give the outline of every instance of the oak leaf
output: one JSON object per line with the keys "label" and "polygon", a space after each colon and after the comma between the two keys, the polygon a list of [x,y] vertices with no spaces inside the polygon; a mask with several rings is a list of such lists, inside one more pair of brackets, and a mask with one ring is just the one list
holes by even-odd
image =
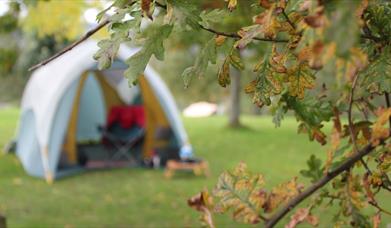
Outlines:
{"label": "oak leaf", "polygon": [[207,224],[210,228],[214,228],[215,226],[213,220],[211,211],[213,208],[213,200],[211,196],[209,195],[208,191],[203,191],[188,199],[188,205],[198,211],[202,213],[201,220],[203,222]]}
{"label": "oak leaf", "polygon": [[299,64],[299,65],[289,69],[288,70],[287,75],[288,73],[289,90],[289,94],[292,96],[300,98],[298,99],[303,99],[304,97],[305,90],[314,88],[315,84],[314,77],[307,66],[304,64]]}
{"label": "oak leaf", "polygon": [[308,208],[299,208],[301,209],[297,209],[295,213],[291,216],[291,220],[290,221],[285,227],[286,228],[293,228],[297,225],[305,221],[306,221],[312,225],[315,226],[319,223],[318,218],[312,215],[311,216],[310,209]]}
{"label": "oak leaf", "polygon": [[232,11],[236,8],[237,4],[237,0],[226,0],[224,1],[228,2],[228,8],[231,12]]}
{"label": "oak leaf", "polygon": [[220,175],[217,185],[214,191],[215,196],[220,199],[215,208],[217,212],[225,212],[232,209],[234,219],[247,223],[254,224],[260,222],[260,212],[266,200],[266,193],[261,189],[264,185],[264,180],[262,175],[253,174],[248,171],[247,167],[244,163],[240,163],[231,173],[227,171]]}
{"label": "oak leaf", "polygon": [[380,140],[388,138],[390,134],[390,129],[384,126],[388,122],[391,117],[391,108],[379,108],[376,112],[376,113],[378,117],[375,123],[373,124],[371,141],[373,146],[375,146],[379,145],[380,141]]}
{"label": "oak leaf", "polygon": [[152,10],[151,5],[152,7],[152,1],[150,0],[141,0],[141,7],[143,14],[147,16],[148,18],[152,20]]}

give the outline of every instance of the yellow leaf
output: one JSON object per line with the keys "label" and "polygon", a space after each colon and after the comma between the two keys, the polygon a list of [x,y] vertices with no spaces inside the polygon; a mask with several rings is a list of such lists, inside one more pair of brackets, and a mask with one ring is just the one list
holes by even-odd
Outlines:
{"label": "yellow leaf", "polygon": [[220,212],[224,212],[228,210],[232,210],[234,219],[239,220],[245,223],[250,223],[252,224],[260,222],[260,212],[266,200],[267,194],[262,189],[264,182],[263,176],[250,173],[247,169],[246,164],[242,162],[231,172],[225,172],[221,175],[213,194],[221,200],[216,205],[216,211]]}
{"label": "yellow leaf", "polygon": [[389,120],[391,116],[391,108],[383,109],[385,108],[379,108],[376,112],[376,113],[378,117],[376,121],[373,125],[371,141],[373,146],[377,146],[380,142],[380,140],[385,139],[389,137],[390,132],[388,128],[383,126],[389,121]]}
{"label": "yellow leaf", "polygon": [[223,64],[219,70],[218,75],[218,82],[220,86],[225,87],[230,84],[230,75],[229,60],[230,59],[226,58]]}
{"label": "yellow leaf", "polygon": [[299,98],[299,99],[303,99],[304,97],[305,89],[310,89],[314,88],[315,84],[314,77],[311,73],[308,68],[305,64],[299,64],[301,65],[288,69],[288,71],[289,93],[291,96],[295,96]]}
{"label": "yellow leaf", "polygon": [[237,0],[226,0],[224,1],[228,2],[228,9],[231,11],[235,9],[237,5]]}
{"label": "yellow leaf", "polygon": [[270,212],[276,209],[281,204],[286,202],[297,195],[298,195],[302,187],[302,186],[297,183],[297,179],[295,176],[295,178],[285,183],[279,185],[273,188],[271,193],[264,207],[266,212]]}
{"label": "yellow leaf", "polygon": [[223,45],[226,39],[226,37],[221,35],[219,35],[215,37],[215,40],[216,46],[220,46]]}

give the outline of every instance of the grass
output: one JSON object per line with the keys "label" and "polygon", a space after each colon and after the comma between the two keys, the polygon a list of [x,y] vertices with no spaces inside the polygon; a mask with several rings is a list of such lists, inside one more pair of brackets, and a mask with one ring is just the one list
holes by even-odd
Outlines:
{"label": "grass", "polygon": [[[199,227],[198,214],[186,206],[186,200],[201,190],[205,187],[212,188],[216,182],[218,175],[224,170],[232,168],[241,161],[246,162],[251,170],[264,173],[268,186],[273,186],[294,176],[305,166],[307,158],[312,154],[323,157],[326,149],[313,142],[309,142],[306,135],[297,135],[296,130],[297,125],[294,119],[286,118],[281,128],[276,129],[272,123],[270,117],[243,117],[243,124],[250,127],[237,130],[226,129],[226,119],[222,117],[216,117],[197,119],[185,119],[185,124],[197,156],[201,157],[209,161],[212,174],[210,178],[196,177],[185,174],[181,174],[170,180],[163,178],[163,170],[131,169],[118,169],[95,172],[90,172],[60,180],[49,186],[42,180],[27,176],[15,156],[11,155],[0,156],[0,213],[6,215],[9,227],[120,227],[124,226],[141,227]],[[0,111],[0,149],[13,136],[18,116],[18,109],[6,109]],[[218,227],[239,227],[228,215],[215,217]],[[322,224],[329,224],[333,209],[320,209]],[[391,208],[391,197],[383,196],[379,199],[385,207]],[[387,222],[391,222],[390,218],[384,217]],[[285,223],[281,221],[279,228]]]}

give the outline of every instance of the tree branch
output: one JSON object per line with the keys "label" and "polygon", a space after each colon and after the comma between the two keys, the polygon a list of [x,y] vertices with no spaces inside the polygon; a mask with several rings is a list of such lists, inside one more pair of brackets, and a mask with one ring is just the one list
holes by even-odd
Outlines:
{"label": "tree branch", "polygon": [[[199,23],[199,27],[204,30],[217,35],[220,35],[236,39],[241,39],[241,38],[238,34],[234,33],[229,33],[213,30],[215,29],[208,28],[200,24]],[[255,37],[252,39],[260,41],[276,42],[280,42],[285,43],[289,41],[285,39],[275,39],[263,38]],[[156,1],[155,4],[157,6],[164,9],[167,9],[167,6]],[[289,18],[288,19],[289,21]]]}
{"label": "tree branch", "polygon": [[[289,201],[283,208],[278,211],[271,217],[265,222],[265,227],[269,228],[275,225],[288,213],[300,203],[316,191],[321,188],[333,179],[343,172],[349,170],[355,163],[359,161],[365,156],[372,152],[375,147],[369,144],[361,150],[354,154],[349,158],[345,160],[342,164],[335,169],[329,172],[315,183],[306,189],[294,198]],[[382,144],[388,138],[381,141]]]}
{"label": "tree branch", "polygon": [[[228,33],[217,31],[213,29],[204,27],[204,26],[199,24],[200,28],[211,33],[213,33],[217,35],[220,35],[233,38],[236,39],[240,39],[243,38],[238,35],[239,34],[232,33]],[[274,39],[264,38],[254,37],[253,40],[263,41],[274,42],[285,43],[289,41],[285,39]]]}
{"label": "tree branch", "polygon": [[108,18],[97,25],[96,27],[89,31],[78,40],[77,40],[66,47],[51,57],[29,68],[28,71],[31,71],[36,69],[47,64],[60,56],[71,50],[75,47],[81,43],[86,40],[101,29],[109,23],[110,21]]}

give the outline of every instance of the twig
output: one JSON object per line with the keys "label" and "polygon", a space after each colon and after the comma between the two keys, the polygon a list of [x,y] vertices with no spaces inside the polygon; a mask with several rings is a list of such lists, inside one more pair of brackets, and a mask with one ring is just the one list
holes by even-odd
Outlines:
{"label": "twig", "polygon": [[[233,38],[236,39],[241,39],[241,37],[237,34],[233,33],[229,33],[213,30],[215,29],[208,28],[200,24],[198,24],[200,28],[211,33],[213,33],[217,35],[220,35]],[[285,39],[274,39],[264,38],[254,37],[253,40],[263,41],[274,42],[280,42],[285,43],[289,41]],[[161,8],[166,9],[167,9],[167,6],[158,2],[155,2],[155,5]]]}
{"label": "twig", "polygon": [[[202,29],[209,32],[213,33],[217,35],[220,35],[233,38],[236,39],[241,39],[241,38],[238,34],[232,33],[228,33],[217,31],[213,29],[204,27],[203,25],[199,25],[201,29]],[[264,38],[254,37],[253,40],[264,41],[285,43],[289,41],[285,39],[274,39]]]}
{"label": "twig", "polygon": [[[390,108],[391,106],[390,101],[389,94],[390,93],[386,92],[384,94],[387,107],[388,108]],[[389,119],[389,126],[391,129],[391,116]]]}
{"label": "twig", "polygon": [[[358,79],[359,74],[356,74],[354,78],[352,83],[352,87],[350,91],[349,98],[348,117],[348,125],[351,138],[353,146],[354,151],[356,154],[358,150],[356,140],[354,133],[352,117],[352,108],[354,100],[354,92],[357,85]],[[363,165],[369,174],[371,174],[372,173],[365,161],[362,159],[360,159],[360,161]]]}
{"label": "twig", "polygon": [[[349,158],[345,160],[342,164],[335,169],[329,172],[319,180],[315,183],[306,189],[294,198],[289,201],[288,203],[265,222],[265,227],[270,228],[277,224],[283,217],[300,203],[316,191],[321,188],[333,179],[343,172],[349,170],[355,163],[359,161],[365,156],[372,152],[375,147],[370,144],[368,144],[361,150],[354,154]],[[383,142],[387,139],[381,141],[381,143],[385,143]]]}
{"label": "twig", "polygon": [[295,30],[296,28],[295,24],[291,21],[285,11],[286,10],[282,10],[282,13],[285,18],[292,28]]}
{"label": "twig", "polygon": [[369,201],[368,203],[376,208],[380,211],[391,216],[391,212],[388,211],[379,206],[377,202]]}
{"label": "twig", "polygon": [[98,31],[108,24],[110,21],[108,18],[97,25],[96,27],[89,31],[78,40],[72,43],[51,57],[29,68],[28,71],[31,71],[36,69],[40,67],[45,65],[50,62],[62,55],[71,50],[75,47],[81,43],[86,40]]}

